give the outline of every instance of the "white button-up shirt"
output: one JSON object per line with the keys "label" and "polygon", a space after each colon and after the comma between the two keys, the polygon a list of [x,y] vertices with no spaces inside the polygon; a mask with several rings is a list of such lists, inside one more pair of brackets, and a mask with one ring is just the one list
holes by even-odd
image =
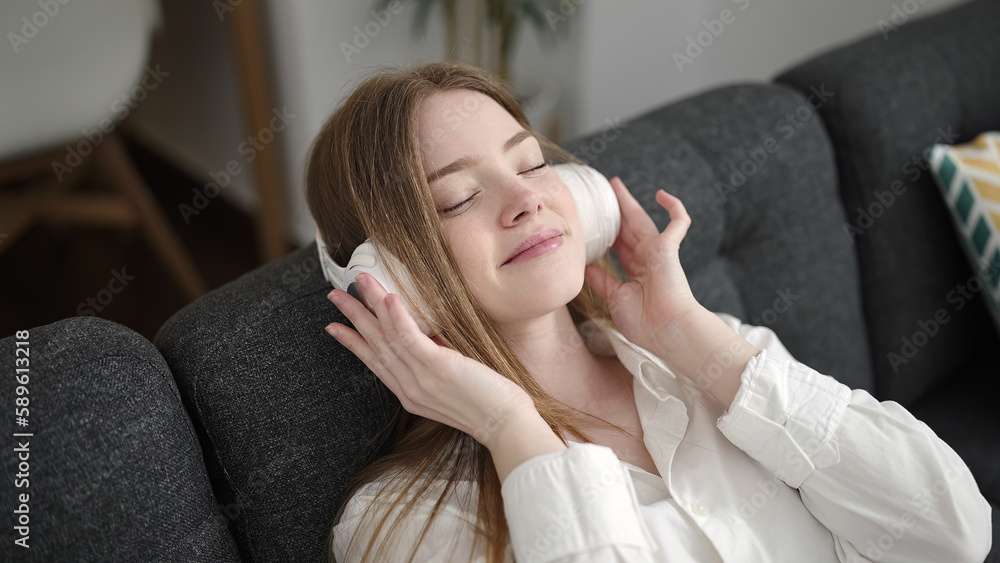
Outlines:
{"label": "white button-up shirt", "polygon": [[[964,462],[924,424],[894,401],[878,402],[868,392],[852,389],[794,360],[770,328],[745,325],[729,314],[717,314],[761,352],[746,364],[736,398],[728,410],[685,378],[675,375],[659,358],[630,342],[614,328],[590,321],[579,327],[593,353],[616,356],[634,376],[633,388],[645,445],[660,475],[620,461],[610,447],[569,441],[567,450],[536,456],[512,469],[501,489],[510,536],[508,562],[788,562],[921,561],[936,562],[983,561],[991,546],[991,509]],[[484,561],[481,541],[478,553],[471,553],[478,490],[473,482],[458,482],[418,549],[415,561]],[[338,562],[357,561],[373,530],[358,528],[363,512],[385,513],[371,501],[381,482],[375,481],[352,496],[334,533],[333,552]],[[405,561],[438,495],[433,495],[408,516],[399,541],[386,560]]]}

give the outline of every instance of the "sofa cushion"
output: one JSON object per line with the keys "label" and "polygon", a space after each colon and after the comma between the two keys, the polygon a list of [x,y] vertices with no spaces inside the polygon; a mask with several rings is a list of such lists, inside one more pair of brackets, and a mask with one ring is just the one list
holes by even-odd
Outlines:
{"label": "sofa cushion", "polygon": [[[985,350],[971,359],[954,374],[954,379],[963,382],[959,386],[947,380],[933,388],[909,408],[912,414],[927,425],[942,439],[951,446],[967,465],[975,477],[981,491],[993,507],[992,521],[994,538],[1000,537],[1000,448],[996,448],[1000,440],[1000,414],[995,405],[995,381],[1000,360],[1000,349]],[[1000,563],[1000,543],[994,540],[993,546],[984,563]]]}
{"label": "sofa cushion", "polygon": [[992,504],[1000,506],[1000,447],[1000,414],[995,405],[995,381],[1000,360],[1000,350],[993,349],[970,359],[959,371],[965,385],[941,384],[909,408],[913,415],[926,424],[941,438],[950,445],[969,467],[975,477],[982,493]]}
{"label": "sofa cushion", "polygon": [[[818,87],[834,93],[819,110],[834,145],[847,221],[836,227],[839,235],[855,245],[861,271],[862,291],[879,397],[909,404],[930,388],[954,374],[979,350],[999,345],[987,311],[978,296],[959,311],[947,302],[949,292],[972,275],[937,189],[928,171],[926,150],[934,143],[965,142],[981,131],[1000,129],[1000,34],[1000,4],[994,0],[967,2],[931,17],[915,18],[885,36],[880,32],[814,58],[780,74],[775,80],[805,92]],[[950,319],[904,364],[890,362],[922,330],[920,323],[930,324],[938,310],[943,308]]]}
{"label": "sofa cushion", "polygon": [[[6,489],[13,493],[28,493],[29,550],[14,546],[11,527],[5,532],[4,561],[171,561],[214,562],[239,561],[238,551],[227,529],[227,511],[214,498],[195,434],[167,365],[153,344],[129,328],[97,317],[71,317],[0,340],[0,355],[12,375],[0,388],[0,402],[14,407],[16,397],[29,398],[27,424],[13,431],[34,436],[8,438],[0,466],[13,485],[20,454],[24,456],[27,487]],[[17,394],[13,373],[16,357],[29,360],[25,395]],[[9,510],[16,509],[14,494],[8,496]],[[28,355],[14,354],[17,349],[28,350]],[[19,443],[24,451],[13,453]]]}
{"label": "sofa cushion", "polygon": [[974,274],[965,282],[965,290],[949,295],[955,300],[964,300],[968,294],[980,293],[992,314],[996,327],[1000,332],[1000,132],[988,132],[978,136],[971,143],[963,145],[935,145],[931,152],[931,170],[949,209]]}
{"label": "sofa cushion", "polygon": [[172,369],[185,403],[198,430],[210,477],[221,505],[235,507],[231,529],[245,561],[327,561],[327,539],[342,496],[351,477],[365,464],[365,446],[390,420],[396,400],[365,366],[325,332],[324,327],[334,321],[349,323],[326,298],[330,288],[321,273],[315,242],[214,290],[178,312],[163,325],[153,340]]}
{"label": "sofa cushion", "polygon": [[837,194],[835,162],[823,125],[812,104],[824,104],[821,96],[806,97],[783,85],[741,84],[714,89],[647,113],[614,130],[602,131],[565,144],[566,148],[610,178],[618,174],[661,230],[669,223],[668,213],[654,201],[655,191],[661,188],[681,198],[693,221],[679,252],[695,297],[710,310],[730,313],[747,323],[771,327],[798,360],[852,387],[874,391],[864,324],[861,315],[857,270],[851,246],[839,230],[845,219]]}

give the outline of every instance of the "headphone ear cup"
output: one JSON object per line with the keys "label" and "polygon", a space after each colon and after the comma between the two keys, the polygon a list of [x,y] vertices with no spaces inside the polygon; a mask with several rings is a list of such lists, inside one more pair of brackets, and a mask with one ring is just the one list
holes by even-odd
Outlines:
{"label": "headphone ear cup", "polygon": [[617,238],[621,224],[621,213],[619,204],[613,189],[605,176],[591,166],[575,163],[553,164],[553,168],[561,177],[573,196],[586,243],[587,263],[593,263],[607,253]]}
{"label": "headphone ear cup", "polygon": [[[362,298],[356,279],[362,273],[367,273],[376,279],[387,292],[398,295],[422,332],[430,336],[430,328],[416,312],[415,308],[403,298],[402,294],[393,282],[386,268],[387,263],[396,272],[402,275],[405,271],[402,264],[390,253],[379,250],[370,240],[366,240],[356,248],[346,266],[342,268],[334,262],[327,253],[321,237],[317,230],[317,244],[324,276],[337,289],[344,290],[364,304],[374,314],[370,305]],[[415,294],[414,284],[407,278],[402,280],[410,290],[411,294]]]}

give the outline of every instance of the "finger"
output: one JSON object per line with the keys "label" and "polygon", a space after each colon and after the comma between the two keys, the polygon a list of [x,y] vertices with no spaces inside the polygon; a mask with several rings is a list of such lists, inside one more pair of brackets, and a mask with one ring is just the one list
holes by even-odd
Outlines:
{"label": "finger", "polygon": [[[441,360],[427,361],[423,358],[441,350],[427,336],[423,334],[398,295],[390,294],[383,299],[394,329],[393,336],[386,337],[396,339],[393,347],[398,359],[405,365],[405,369],[400,369],[401,375],[397,376],[401,386],[414,391],[420,390],[426,394],[420,380],[415,377],[417,373],[425,372],[429,366],[437,370],[449,370],[451,366],[442,365]],[[405,404],[409,403],[408,411],[425,417],[433,413],[433,419],[453,427],[461,427],[460,423],[446,413],[433,408],[428,409],[430,405],[413,403],[407,396]]]}
{"label": "finger", "polygon": [[415,356],[419,353],[416,348],[425,340],[432,344],[420,330],[415,321],[405,307],[400,297],[394,294],[390,294],[385,297],[384,302],[387,312],[387,323],[383,325],[386,337],[398,357],[411,369],[422,362]]}
{"label": "finger", "polygon": [[380,322],[388,316],[384,301],[388,293],[376,278],[367,273],[362,273],[356,279],[361,289],[361,295],[368,303],[372,308]]}
{"label": "finger", "polygon": [[[341,290],[334,290],[329,295],[330,300],[337,306],[354,325],[356,330],[368,345],[368,353],[375,359],[359,356],[368,366],[376,362],[391,369],[396,360],[384,334],[384,324],[383,319],[388,316],[384,311],[384,305],[379,304],[383,311],[380,318],[375,316],[359,301],[349,294]],[[366,300],[372,301],[363,295]],[[375,308],[377,314],[379,309]]]}
{"label": "finger", "polygon": [[375,372],[379,371],[381,367],[378,362],[378,359],[365,339],[356,331],[340,323],[332,323],[324,329],[329,334],[361,360],[371,371]]}
{"label": "finger", "polygon": [[398,295],[394,294],[387,298],[390,313],[401,336],[399,341],[404,345],[405,351],[399,355],[405,361],[410,362],[409,367],[415,372],[420,370],[433,369],[437,371],[446,371],[452,368],[448,363],[460,360],[462,356],[450,348],[444,345],[439,338],[430,338],[421,331],[415,320]]}
{"label": "finger", "polygon": [[633,278],[635,273],[635,267],[633,260],[634,251],[622,242],[616,241],[613,247],[617,255],[619,262],[625,270],[625,274],[630,278]]}
{"label": "finger", "polygon": [[360,301],[348,293],[339,289],[335,289],[328,294],[328,298],[354,326],[357,331],[363,335],[379,330],[379,324],[377,319],[373,313]]}
{"label": "finger", "polygon": [[611,184],[617,196],[621,210],[622,224],[621,233],[626,244],[633,248],[643,239],[659,234],[659,231],[653,221],[634,197],[628,190],[620,178],[616,176],[611,180]]}
{"label": "finger", "polygon": [[[416,339],[412,332],[401,328],[412,326],[418,334],[422,334],[398,295],[387,293],[378,280],[368,274],[363,274],[357,278],[362,288],[362,293],[375,309],[385,343],[399,359],[405,363],[407,359],[402,356],[411,356],[409,348],[412,343]],[[391,312],[390,305],[394,301],[402,311]]]}
{"label": "finger", "polygon": [[585,281],[605,304],[609,303],[611,295],[621,284],[600,267],[588,265],[585,270]]}
{"label": "finger", "polygon": [[629,248],[633,248],[638,244],[639,240],[630,222],[630,214],[626,212],[626,199],[633,199],[627,189],[621,189],[624,185],[620,178],[616,176],[610,182],[619,203],[621,220],[621,225],[619,235],[616,240],[616,244]]}
{"label": "finger", "polygon": [[666,209],[670,217],[670,221],[664,231],[679,246],[681,242],[685,237],[691,224],[691,219],[680,199],[673,195],[661,189],[656,192],[656,199],[659,204]]}
{"label": "finger", "polygon": [[361,334],[340,323],[332,323],[326,327],[326,331],[364,363],[394,394],[398,394],[400,388],[397,379],[385,367],[379,355]]}

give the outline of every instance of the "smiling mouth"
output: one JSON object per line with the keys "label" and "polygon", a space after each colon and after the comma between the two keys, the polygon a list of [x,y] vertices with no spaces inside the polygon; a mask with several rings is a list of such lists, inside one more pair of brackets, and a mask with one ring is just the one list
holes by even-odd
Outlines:
{"label": "smiling mouth", "polygon": [[561,246],[563,242],[563,236],[557,229],[548,229],[529,237],[515,248],[514,252],[511,255],[501,266],[505,266],[528,260],[547,253]]}

